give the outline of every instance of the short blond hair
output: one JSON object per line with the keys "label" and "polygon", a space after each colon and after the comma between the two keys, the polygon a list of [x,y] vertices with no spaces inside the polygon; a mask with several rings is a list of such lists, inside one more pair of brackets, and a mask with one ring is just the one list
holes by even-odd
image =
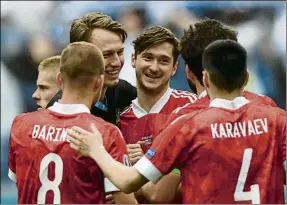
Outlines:
{"label": "short blond hair", "polygon": [[87,84],[90,78],[95,76],[99,76],[103,74],[105,69],[104,60],[102,52],[96,45],[86,42],[74,42],[76,43],[71,43],[62,51],[61,58],[60,72],[63,77],[63,80],[67,79],[75,84],[79,83],[83,85]]}
{"label": "short blond hair", "polygon": [[45,59],[41,61],[38,67],[38,71],[40,72],[42,71],[49,72],[51,74],[56,76],[56,75],[60,70],[60,64],[61,56],[59,55],[55,56],[53,56]]}

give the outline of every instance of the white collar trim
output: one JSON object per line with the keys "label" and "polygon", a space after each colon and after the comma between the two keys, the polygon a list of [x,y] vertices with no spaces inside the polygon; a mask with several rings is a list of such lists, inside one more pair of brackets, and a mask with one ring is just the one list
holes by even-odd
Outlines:
{"label": "white collar trim", "polygon": [[146,114],[153,113],[159,113],[166,104],[168,101],[170,97],[172,92],[173,92],[173,89],[169,88],[168,88],[164,95],[154,104],[150,111],[151,112],[147,112],[139,105],[138,100],[138,98],[132,101],[132,107],[133,111],[137,118],[139,118],[145,116]]}
{"label": "white collar trim", "polygon": [[205,98],[203,97],[207,96],[207,91],[205,90],[198,95],[198,99]]}
{"label": "white collar trim", "polygon": [[86,105],[82,104],[63,104],[56,102],[49,108],[48,109],[54,112],[56,112],[62,114],[71,114],[86,113],[90,113],[90,110]]}
{"label": "white collar trim", "polygon": [[235,99],[231,101],[224,99],[217,98],[211,101],[209,105],[209,107],[215,107],[228,109],[233,110],[240,108],[245,105],[251,102],[244,97],[236,97]]}

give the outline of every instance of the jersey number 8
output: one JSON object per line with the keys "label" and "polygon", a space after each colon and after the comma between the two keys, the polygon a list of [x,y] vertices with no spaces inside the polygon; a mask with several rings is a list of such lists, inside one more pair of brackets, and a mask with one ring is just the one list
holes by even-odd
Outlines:
{"label": "jersey number 8", "polygon": [[[60,204],[61,202],[61,198],[59,186],[62,180],[63,176],[63,162],[60,156],[54,153],[48,153],[42,160],[40,164],[40,167],[39,178],[41,182],[42,186],[40,188],[38,192],[37,200],[37,204],[45,204],[46,199],[46,195],[49,190],[52,190],[54,194],[53,204]],[[53,181],[49,180],[48,175],[48,165],[52,162],[56,163],[55,164],[55,177]]]}

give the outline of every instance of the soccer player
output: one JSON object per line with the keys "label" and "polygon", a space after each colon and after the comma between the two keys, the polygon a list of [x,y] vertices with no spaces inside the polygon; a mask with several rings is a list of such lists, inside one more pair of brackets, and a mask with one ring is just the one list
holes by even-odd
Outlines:
{"label": "soccer player", "polygon": [[[121,114],[119,126],[127,143],[130,144],[134,144],[142,140],[142,147],[149,146],[152,142],[152,138],[135,138],[129,134],[131,126],[140,118],[150,113],[160,113],[169,114],[175,109],[188,103],[193,103],[197,98],[195,94],[170,88],[170,80],[177,70],[178,64],[177,60],[179,53],[179,41],[169,29],[159,26],[153,26],[146,29],[133,41],[135,52],[132,56],[132,66],[136,69],[137,89],[138,96],[125,111]],[[131,163],[134,163],[142,156],[138,155],[131,158]]]}
{"label": "soccer player", "polygon": [[[143,136],[131,134],[136,130],[132,128],[134,124],[137,124],[137,120],[150,113],[160,113],[169,114],[175,109],[188,103],[193,103],[197,98],[195,94],[184,91],[176,90],[169,87],[171,78],[176,72],[178,65],[177,59],[179,54],[179,41],[170,30],[161,26],[151,26],[143,31],[133,42],[135,52],[132,56],[132,66],[136,69],[137,87],[137,92],[138,96],[125,111],[121,114],[120,119],[119,127],[122,132],[126,142],[131,163],[133,164],[141,158],[153,141],[152,136],[143,135]],[[147,192],[143,190],[139,190],[138,194],[145,196],[150,203],[165,203],[157,197],[153,197],[154,193],[161,193],[162,196],[169,189],[154,191],[150,186],[154,186],[151,182],[149,187],[144,188]],[[166,177],[159,183],[165,185],[169,178],[173,181],[175,173],[172,173]],[[139,200],[139,202],[146,203],[146,200]],[[167,195],[170,195],[169,191]]]}
{"label": "soccer player", "polygon": [[256,104],[241,96],[242,87],[248,78],[247,65],[247,54],[245,49],[235,41],[227,40],[219,40],[210,44],[205,50],[203,56],[203,83],[209,95],[211,101],[208,108],[199,113],[183,115],[175,121],[157,137],[149,151],[132,167],[124,167],[111,158],[99,142],[101,135],[97,130],[92,137],[81,133],[81,129],[74,127],[68,131],[68,137],[71,141],[73,149],[80,151],[83,155],[92,157],[99,165],[108,178],[123,191],[127,193],[137,190],[149,180],[155,183],[165,174],[170,172],[174,167],[181,167],[183,203],[253,203],[257,204],[274,203],[284,204],[283,186],[286,169],[286,112],[280,108]]}
{"label": "soccer player", "polygon": [[[116,161],[129,163],[125,143],[119,130],[113,125],[99,118],[95,117],[90,114],[90,108],[100,97],[103,85],[104,78],[103,74],[105,69],[103,56],[101,50],[93,44],[84,42],[76,42],[68,45],[62,52],[61,59],[60,75],[57,76],[58,83],[62,85],[63,95],[60,103],[55,103],[52,107],[38,111],[17,116],[14,120],[11,131],[9,151],[9,178],[16,182],[18,190],[18,203],[35,203],[39,204],[48,203],[52,204],[69,203],[104,203],[105,197],[105,190],[109,192],[117,190],[104,176],[98,165],[93,160],[83,157],[77,152],[71,149],[66,137],[67,133],[67,129],[74,125],[78,125],[84,129],[91,130],[90,125],[91,122],[95,124],[103,135],[103,143],[106,150],[113,156]],[[124,195],[120,192],[114,194],[117,203],[135,203],[134,197]]]}
{"label": "soccer player", "polygon": [[56,80],[56,76],[60,69],[60,56],[54,56],[43,60],[39,65],[38,68],[37,89],[33,94],[32,97],[35,101],[37,104],[38,110],[43,109],[50,107],[52,99],[54,98],[58,98],[59,92],[61,92],[61,90],[60,86],[57,82]]}
{"label": "soccer player", "polygon": [[97,45],[103,53],[105,65],[104,80],[104,85],[101,97],[91,109],[91,113],[113,124],[118,125],[120,112],[122,112],[126,107],[130,105],[131,101],[137,97],[136,88],[124,80],[118,78],[124,63],[124,43],[127,37],[127,34],[123,27],[119,22],[115,21],[109,16],[102,13],[90,13],[75,20],[72,23],[70,31],[70,43],[84,41]]}
{"label": "soccer player", "polygon": [[[195,104],[185,105],[185,107],[177,109],[173,112],[181,114],[185,114],[189,112],[197,106],[202,106],[208,107],[210,101],[207,95],[207,93],[204,87],[202,78],[203,74],[202,57],[204,50],[209,44],[216,40],[222,40],[227,39],[237,41],[237,32],[231,28],[225,25],[219,21],[212,19],[206,19],[197,23],[193,26],[190,26],[189,29],[184,32],[184,35],[181,39],[181,54],[186,64],[186,74],[189,86],[194,92],[198,94],[199,99]],[[243,94],[246,98],[260,104],[264,104],[273,106],[277,107],[276,103],[270,98],[266,96],[256,94],[248,91],[244,91]],[[244,86],[241,88],[244,89]]]}

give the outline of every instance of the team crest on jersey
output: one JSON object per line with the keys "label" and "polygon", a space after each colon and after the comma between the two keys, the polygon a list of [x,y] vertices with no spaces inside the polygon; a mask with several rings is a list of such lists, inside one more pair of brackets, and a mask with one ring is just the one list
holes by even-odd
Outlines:
{"label": "team crest on jersey", "polygon": [[156,153],[156,151],[154,149],[150,148],[146,153],[147,156],[151,159]]}

